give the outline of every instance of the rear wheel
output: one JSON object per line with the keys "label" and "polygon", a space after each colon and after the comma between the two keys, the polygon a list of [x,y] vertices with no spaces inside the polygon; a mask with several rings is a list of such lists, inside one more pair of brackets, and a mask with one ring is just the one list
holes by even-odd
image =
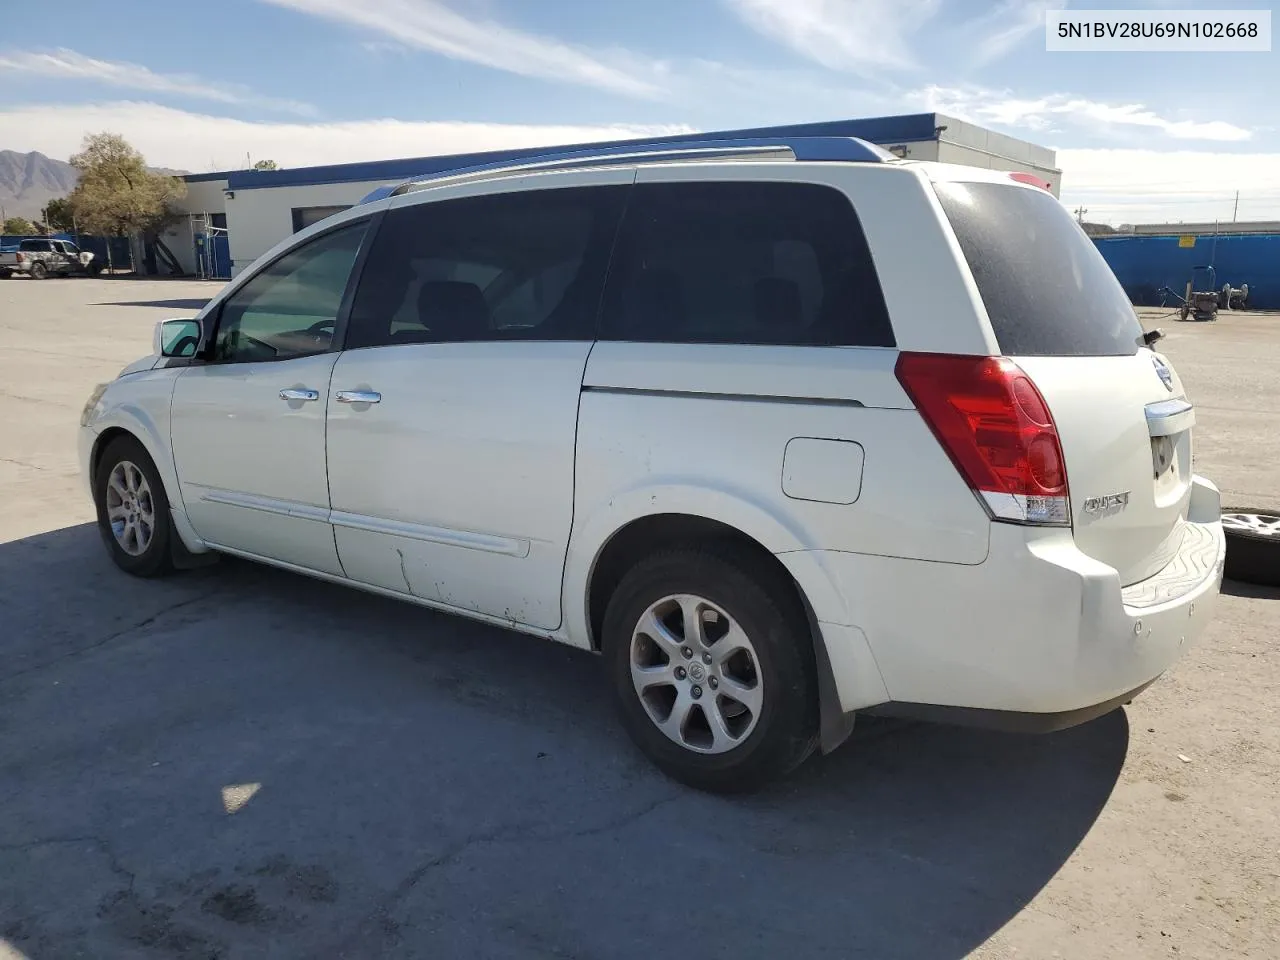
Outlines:
{"label": "rear wheel", "polygon": [[37,280],[44,280],[48,275],[48,271],[46,266],[40,261],[33,263],[30,272],[31,278]]}
{"label": "rear wheel", "polygon": [[1227,578],[1241,582],[1270,586],[1280,586],[1280,511],[1255,508],[1224,509],[1221,518],[1227,545],[1224,574]]}
{"label": "rear wheel", "polygon": [[132,436],[122,436],[111,441],[103,453],[94,478],[94,491],[100,532],[114,562],[125,571],[140,577],[160,576],[173,570],[169,541],[173,535],[167,497],[157,470],[143,445]]}
{"label": "rear wheel", "polygon": [[722,792],[752,789],[792,771],[812,752],[817,743],[818,701],[816,675],[807,623],[791,586],[763,564],[744,559],[741,550],[712,544],[669,549],[642,560],[623,578],[608,604],[603,629],[603,649],[624,727],[641,750],[670,777],[700,789]]}

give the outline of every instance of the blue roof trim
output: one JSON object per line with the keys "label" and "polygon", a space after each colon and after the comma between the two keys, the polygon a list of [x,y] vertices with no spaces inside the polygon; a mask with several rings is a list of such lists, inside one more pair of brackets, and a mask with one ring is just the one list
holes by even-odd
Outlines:
{"label": "blue roof trim", "polygon": [[247,171],[224,171],[222,172],[216,172],[200,174],[186,174],[180,175],[180,179],[188,183],[208,182],[212,181],[225,180]]}
{"label": "blue roof trim", "polygon": [[228,178],[228,189],[237,190],[359,182],[402,182],[446,171],[492,163],[507,163],[546,154],[651,144],[673,144],[694,139],[711,140],[770,138],[797,138],[852,137],[884,145],[937,139],[938,116],[933,113],[898,116],[840,120],[625,140],[439,156],[431,156],[271,171],[243,170],[224,174],[196,175],[199,179]]}

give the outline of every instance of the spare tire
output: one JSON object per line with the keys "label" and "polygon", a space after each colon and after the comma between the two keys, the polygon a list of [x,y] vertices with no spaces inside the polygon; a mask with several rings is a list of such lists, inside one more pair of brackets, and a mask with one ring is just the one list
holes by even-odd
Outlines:
{"label": "spare tire", "polygon": [[1267,586],[1280,586],[1280,510],[1259,508],[1224,508],[1221,517],[1226,540],[1225,577],[1236,581]]}

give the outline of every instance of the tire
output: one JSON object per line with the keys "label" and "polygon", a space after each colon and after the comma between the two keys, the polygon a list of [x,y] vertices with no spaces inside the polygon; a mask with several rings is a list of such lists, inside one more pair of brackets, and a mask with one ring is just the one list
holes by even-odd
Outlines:
{"label": "tire", "polygon": [[[610,599],[603,624],[602,649],[622,723],[635,744],[664,774],[694,788],[721,793],[751,790],[791,773],[812,753],[818,742],[819,717],[817,676],[808,624],[790,582],[732,545],[709,543],[668,548],[639,561],[623,578]],[[698,611],[692,622],[701,625],[700,636],[690,644],[683,626],[685,611]],[[632,671],[648,669],[651,684],[642,697]],[[682,728],[671,722],[679,716],[689,721]],[[710,732],[716,717],[719,738]],[[670,735],[659,726],[672,723]]]}
{"label": "tire", "polygon": [[30,271],[30,275],[33,280],[42,280],[47,278],[48,274],[48,270],[44,263],[38,261],[32,264]]}
{"label": "tire", "polygon": [[[173,571],[170,543],[173,535],[168,499],[156,467],[142,444],[132,436],[121,436],[111,441],[103,453],[94,477],[93,486],[99,529],[112,560],[123,570],[138,577],[155,577]],[[118,536],[112,522],[123,525],[122,535]]]}
{"label": "tire", "polygon": [[1266,586],[1280,586],[1280,510],[1256,508],[1225,508],[1221,511],[1226,539],[1225,577],[1240,582]]}
{"label": "tire", "polygon": [[0,279],[7,279],[11,278],[12,274],[11,270],[5,269],[0,269]]}

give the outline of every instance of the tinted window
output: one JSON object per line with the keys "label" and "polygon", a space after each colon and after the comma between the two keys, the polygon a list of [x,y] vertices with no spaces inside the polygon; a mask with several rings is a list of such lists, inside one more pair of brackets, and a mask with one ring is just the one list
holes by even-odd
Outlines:
{"label": "tinted window", "polygon": [[26,252],[51,252],[51,242],[47,240],[25,240],[20,243],[19,250]]}
{"label": "tinted window", "polygon": [[602,333],[607,340],[818,345],[894,346],[892,330],[872,259],[856,213],[843,193],[820,185],[788,183],[688,183],[643,184],[634,188],[610,273]]}
{"label": "tinted window", "polygon": [[335,325],[345,288],[367,226],[367,220],[326,234],[278,258],[230,296],[222,307],[213,350],[215,361],[238,362],[280,359],[327,351],[331,345]]}
{"label": "tinted window", "polygon": [[1130,355],[1138,351],[1142,330],[1126,294],[1093,243],[1054,196],[1042,190],[992,183],[942,182],[934,186],[953,228],[989,315],[1001,352],[1013,356],[1083,356]]}
{"label": "tinted window", "polygon": [[603,186],[532,191],[423,203],[390,211],[383,220],[363,270],[347,337],[348,348],[396,343],[514,339],[592,339],[605,273],[627,187]]}

